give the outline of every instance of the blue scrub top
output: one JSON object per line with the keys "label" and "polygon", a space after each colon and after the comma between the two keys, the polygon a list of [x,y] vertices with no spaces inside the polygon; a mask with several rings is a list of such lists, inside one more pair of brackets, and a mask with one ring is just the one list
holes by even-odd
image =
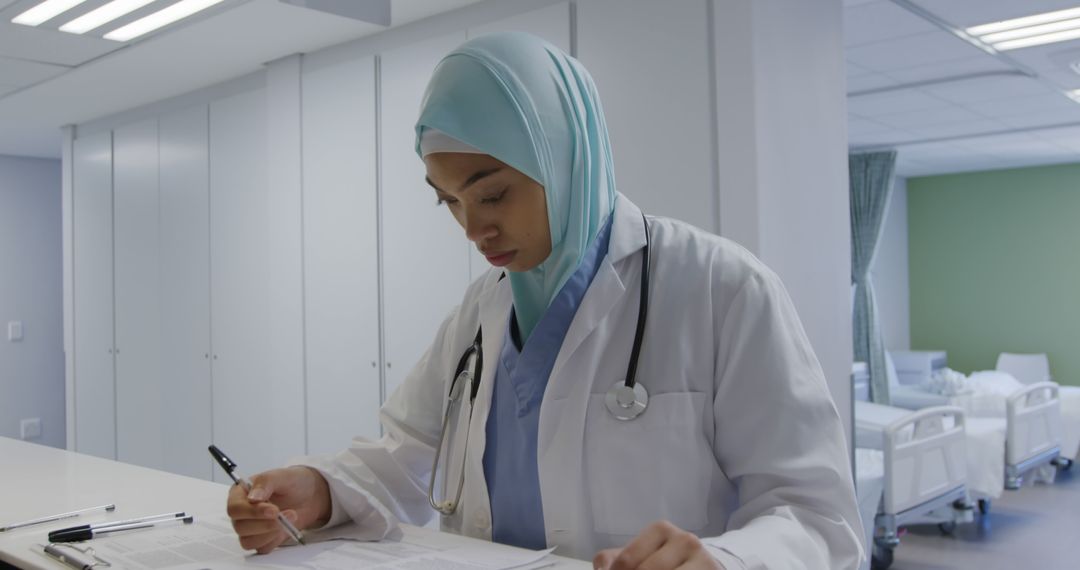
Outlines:
{"label": "blue scrub top", "polygon": [[486,426],[487,442],[483,459],[483,466],[489,494],[492,517],[492,539],[497,542],[530,549],[546,548],[546,537],[538,476],[537,449],[539,410],[548,379],[572,320],[607,251],[612,221],[610,215],[578,268],[560,290],[521,349],[519,351],[513,332],[515,316],[511,313],[495,377],[491,407]]}

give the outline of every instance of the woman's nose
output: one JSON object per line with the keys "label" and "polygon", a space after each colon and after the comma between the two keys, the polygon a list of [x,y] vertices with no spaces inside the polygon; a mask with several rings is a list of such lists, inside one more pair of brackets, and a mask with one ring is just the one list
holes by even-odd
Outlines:
{"label": "woman's nose", "polygon": [[478,215],[470,215],[467,210],[463,215],[462,224],[466,234],[467,239],[475,243],[479,243],[485,240],[491,239],[497,235],[498,231],[496,227],[486,216]]}

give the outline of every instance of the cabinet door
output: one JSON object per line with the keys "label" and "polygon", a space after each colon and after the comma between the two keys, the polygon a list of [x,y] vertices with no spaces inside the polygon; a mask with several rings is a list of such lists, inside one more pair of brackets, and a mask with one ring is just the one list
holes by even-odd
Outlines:
{"label": "cabinet door", "polygon": [[168,404],[162,407],[162,447],[167,451],[160,467],[171,472],[207,479],[212,477],[212,461],[205,449],[212,439],[211,424],[210,332],[208,129],[208,107],[202,105],[161,116],[159,122],[160,216],[160,271],[161,357],[159,374],[162,400]]}
{"label": "cabinet door", "polygon": [[470,252],[473,247],[445,207],[437,205],[434,192],[425,182],[425,167],[414,151],[414,128],[423,94],[432,72],[441,58],[465,40],[463,32],[424,41],[381,55],[381,207],[383,242],[385,375],[387,397],[397,388],[431,343],[438,328],[451,309],[460,303],[470,277]]}
{"label": "cabinet door", "polygon": [[153,468],[163,468],[162,430],[162,410],[170,404],[163,400],[160,370],[161,331],[158,235],[158,160],[157,118],[114,129],[113,145],[115,268],[116,386],[117,460]]}
{"label": "cabinet door", "polygon": [[[301,332],[301,298],[287,299],[280,295],[280,283],[300,279],[300,259],[279,252],[275,246],[284,235],[299,235],[300,209],[279,208],[269,184],[266,92],[263,87],[217,100],[210,104],[211,324],[213,379],[213,434],[215,442],[230,454],[245,472],[253,473],[280,465],[290,457],[304,452],[304,424],[302,362],[302,342],[279,342]],[[214,479],[223,481],[226,477],[214,470]]]}
{"label": "cabinet door", "polygon": [[592,73],[602,100],[613,149],[617,187],[647,213],[675,217],[712,232],[717,231],[718,206],[715,189],[713,127],[715,115],[708,70],[710,66],[707,1],[654,2],[645,0],[579,0],[577,4],[578,57]]}
{"label": "cabinet door", "polygon": [[74,140],[73,148],[73,202],[74,360],[75,436],[74,449],[79,452],[112,459],[116,458],[113,287],[113,217],[112,134],[106,132]]}
{"label": "cabinet door", "polygon": [[302,78],[304,238],[304,278],[308,428],[308,453],[326,453],[346,448],[353,436],[379,437],[378,412],[380,401],[376,171],[375,92],[375,58],[332,60],[325,58],[305,58]]}

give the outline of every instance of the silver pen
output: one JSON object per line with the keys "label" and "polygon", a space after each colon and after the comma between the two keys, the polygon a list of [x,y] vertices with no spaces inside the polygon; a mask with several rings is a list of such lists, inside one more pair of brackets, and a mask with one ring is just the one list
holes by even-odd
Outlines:
{"label": "silver pen", "polygon": [[59,514],[53,515],[0,527],[0,532],[3,532],[25,527],[64,519],[77,517],[84,513],[100,510],[111,512],[116,509],[115,504],[108,504],[99,506],[86,508]]}
{"label": "silver pen", "polygon": [[[208,450],[215,460],[234,482],[246,491],[250,491],[252,485],[247,479],[240,476],[235,472],[237,465],[215,445],[209,445]],[[304,545],[305,542],[300,531],[279,511],[277,519],[281,525],[291,537],[299,544]]]}

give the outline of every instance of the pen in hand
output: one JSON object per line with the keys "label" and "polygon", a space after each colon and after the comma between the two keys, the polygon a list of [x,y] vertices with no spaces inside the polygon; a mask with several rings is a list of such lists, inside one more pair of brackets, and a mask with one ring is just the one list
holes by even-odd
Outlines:
{"label": "pen in hand", "polygon": [[[218,448],[212,444],[207,448],[214,459],[234,482],[246,491],[250,491],[252,486],[250,482],[236,473],[236,464]],[[303,545],[305,542],[299,530],[286,518],[282,512],[278,512],[277,519],[289,536],[299,544]]]}

